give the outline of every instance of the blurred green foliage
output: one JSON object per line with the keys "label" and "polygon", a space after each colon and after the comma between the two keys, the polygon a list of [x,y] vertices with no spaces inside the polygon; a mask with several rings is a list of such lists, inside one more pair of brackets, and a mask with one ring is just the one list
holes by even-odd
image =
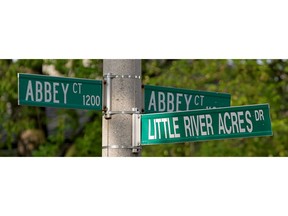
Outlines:
{"label": "blurred green foliage", "polygon": [[[270,103],[273,133],[273,137],[263,137],[212,141],[189,143],[155,145],[143,147],[142,156],[288,156],[288,60],[211,60],[142,60],[142,70],[143,84],[148,84],[162,86],[231,93],[231,106],[266,103]],[[17,73],[27,73],[46,74],[45,65],[63,76],[102,80],[102,60],[69,60],[37,59],[35,60],[0,60],[0,156],[14,156],[18,155],[31,156],[101,156],[102,118],[102,113],[98,111],[88,111],[80,114],[74,109],[57,109],[56,116],[56,130],[48,134],[47,124],[52,120],[47,118],[44,107],[18,106]],[[27,133],[35,144],[31,148],[25,141]],[[86,120],[86,124],[80,123],[80,118],[84,116]],[[35,137],[31,138],[31,132]]]}
{"label": "blurred green foliage", "polygon": [[151,84],[191,89],[231,93],[231,105],[235,106],[253,104],[269,103],[271,109],[272,129],[274,133],[272,137],[263,137],[239,139],[222,140],[180,144],[175,144],[151,146],[145,146],[142,153],[143,156],[245,156],[288,156],[288,60],[153,60],[143,62],[144,78],[144,84]]}
{"label": "blurred green foliage", "polygon": [[[44,66],[50,67],[50,72],[56,72],[60,75],[66,77],[73,77],[93,79],[102,79],[102,60],[60,60],[19,60],[15,61],[9,60],[0,60],[0,93],[1,97],[0,102],[0,156],[14,156],[18,155],[29,156],[101,156],[101,130],[102,112],[88,111],[80,115],[76,110],[70,109],[56,109],[56,115],[55,119],[48,119],[46,115],[45,108],[41,107],[23,106],[17,106],[18,100],[17,73],[30,73],[47,75],[47,71]],[[47,125],[56,119],[56,129],[48,134],[48,130]],[[37,134],[38,130],[43,131],[45,138],[43,139],[39,138]],[[87,119],[84,125],[80,123],[80,117],[84,117]]]}

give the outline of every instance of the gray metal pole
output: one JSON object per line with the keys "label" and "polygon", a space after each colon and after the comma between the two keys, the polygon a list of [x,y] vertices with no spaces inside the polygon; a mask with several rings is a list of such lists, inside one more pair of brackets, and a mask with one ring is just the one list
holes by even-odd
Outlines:
{"label": "gray metal pole", "polygon": [[[104,87],[111,87],[110,90],[111,98],[109,103],[112,105],[107,110],[112,112],[111,119],[108,119],[103,116],[102,123],[102,157],[112,157],[139,156],[141,153],[132,153],[132,109],[137,107],[141,113],[142,107],[142,96],[141,81],[142,77],[141,66],[141,60],[103,60],[103,75],[113,76],[108,83],[106,80]],[[107,102],[103,104],[107,106]]]}

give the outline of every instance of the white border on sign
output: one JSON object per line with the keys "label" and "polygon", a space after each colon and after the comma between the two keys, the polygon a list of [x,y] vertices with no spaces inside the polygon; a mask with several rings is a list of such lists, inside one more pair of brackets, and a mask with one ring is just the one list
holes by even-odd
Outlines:
{"label": "white border on sign", "polygon": [[[52,58],[91,58],[95,59],[112,58],[124,58],[161,59],[174,58],[178,59],[213,58],[251,58],[258,59],[287,58],[288,43],[286,2],[279,0],[252,1],[244,0],[229,1],[225,0],[215,1],[211,0],[197,1],[180,0],[176,1],[141,1],[123,0],[93,1],[89,0],[79,1],[59,1],[13,0],[1,2],[0,13],[1,30],[0,43],[0,58],[37,58],[41,59]],[[286,201],[287,187],[287,158],[141,158],[137,159],[111,158],[0,158],[0,215],[50,215],[157,215],[240,215],[287,215]]]}
{"label": "white border on sign", "polygon": [[15,0],[2,2],[0,16],[2,33],[0,43],[1,50],[0,58],[78,58],[82,59],[86,58],[103,59],[107,58],[176,59],[212,58],[216,59],[255,58],[259,59],[280,58],[287,58],[288,42],[287,44],[288,32],[286,28],[287,14],[285,0],[265,0],[260,3],[256,1],[240,0],[233,1],[221,0],[215,1],[209,0],[199,1],[177,0],[179,1],[168,0],[164,2],[151,0],[142,1],[122,0],[94,1],[88,0],[80,1],[74,0],[69,2],[54,0],[37,2],[36,0],[30,0],[24,1]]}

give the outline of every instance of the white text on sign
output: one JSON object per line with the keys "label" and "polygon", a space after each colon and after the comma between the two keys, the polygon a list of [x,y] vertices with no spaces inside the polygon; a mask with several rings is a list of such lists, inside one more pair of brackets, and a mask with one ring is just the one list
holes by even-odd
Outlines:
{"label": "white text on sign", "polygon": [[148,120],[148,139],[151,140],[160,139],[181,138],[181,135],[180,131],[183,131],[182,136],[187,137],[209,136],[214,135],[232,134],[247,133],[252,133],[254,127],[253,122],[261,121],[265,121],[263,113],[263,110],[255,110],[254,112],[246,110],[248,111],[241,111],[218,113],[216,117],[209,114],[190,115],[186,115],[178,117],[162,118],[156,118]]}
{"label": "white text on sign", "polygon": [[[52,82],[52,84],[49,82],[45,82],[43,83],[39,81],[35,81],[35,90],[33,90],[32,83],[31,79],[30,81],[29,79],[26,94],[26,98],[25,96],[26,101],[31,100],[29,101],[43,102],[41,101],[48,102],[59,103],[60,101],[59,100],[63,101],[64,104],[68,103],[67,102],[67,93],[69,86],[69,84],[60,83],[56,82]],[[59,90],[63,90],[63,98],[59,99],[58,94]]]}
{"label": "white text on sign", "polygon": [[[82,83],[77,83],[77,82],[69,84],[70,83],[53,82],[43,81],[45,82],[35,81],[34,90],[33,87],[32,82],[30,79],[28,82],[25,99],[26,101],[39,102],[51,103],[58,104],[60,103],[67,104],[67,96],[69,91],[69,89],[72,94],[72,96],[76,94],[81,96],[83,92]],[[85,94],[82,96],[83,100],[83,105],[86,106],[99,106],[101,102],[101,99],[99,95],[85,95]]]}
{"label": "white text on sign", "polygon": [[[168,112],[178,111],[180,110],[180,106],[184,105],[187,111],[188,111],[191,105],[192,104],[196,106],[203,106],[204,97],[206,96],[202,95],[195,95],[179,93],[174,94],[170,92],[152,91],[151,94],[148,107],[148,110],[151,110],[161,112],[167,111]],[[209,108],[213,108],[215,107],[211,107]]]}

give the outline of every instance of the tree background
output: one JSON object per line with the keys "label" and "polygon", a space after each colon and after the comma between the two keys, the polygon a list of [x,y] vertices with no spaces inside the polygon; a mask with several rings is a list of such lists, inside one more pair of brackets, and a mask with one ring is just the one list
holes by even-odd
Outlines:
{"label": "tree background", "polygon": [[[231,93],[231,106],[266,103],[270,103],[273,137],[262,137],[186,143],[144,146],[142,152],[142,156],[288,156],[288,61],[279,59],[265,60],[210,60],[142,60],[142,68],[143,84],[148,84],[162,86]],[[27,60],[0,60],[0,156],[101,156],[102,118],[102,113],[98,111],[85,111],[70,109],[59,109],[40,107],[18,106],[17,73],[29,73],[93,79],[102,79],[102,60],[71,59],[43,60],[39,59]]]}

